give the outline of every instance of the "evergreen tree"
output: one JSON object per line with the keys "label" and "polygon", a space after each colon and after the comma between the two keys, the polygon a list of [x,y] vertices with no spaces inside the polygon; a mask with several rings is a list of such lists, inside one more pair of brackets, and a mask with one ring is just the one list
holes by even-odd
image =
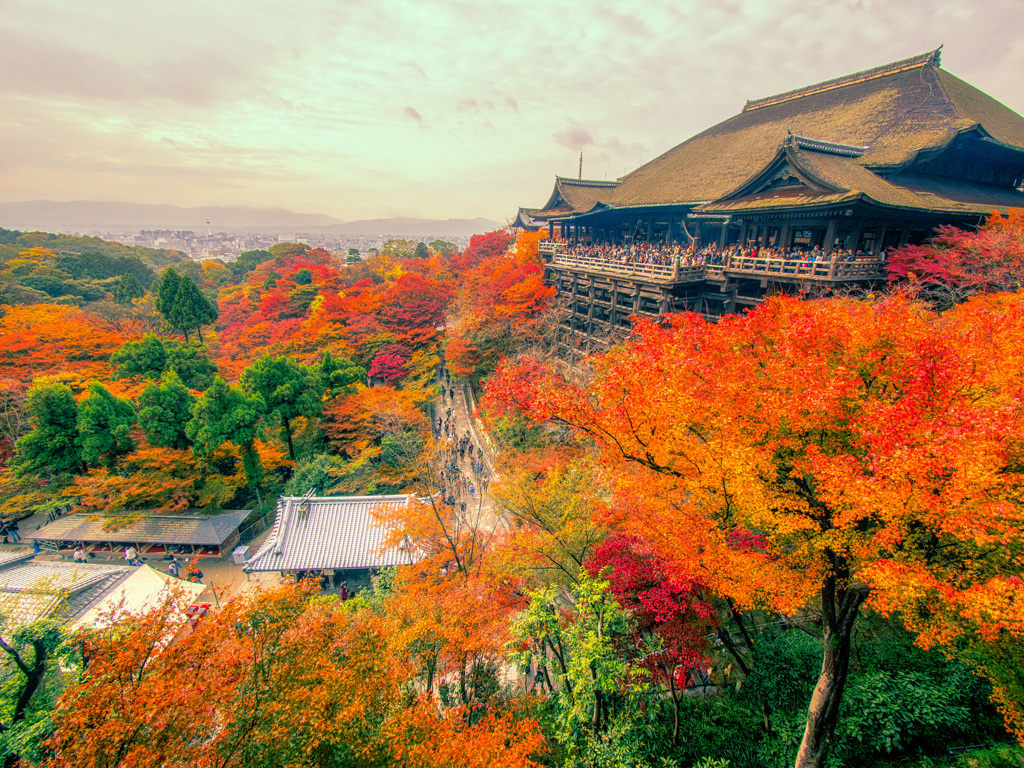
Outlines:
{"label": "evergreen tree", "polygon": [[127,306],[131,304],[133,300],[145,296],[146,290],[135,274],[131,273],[122,274],[113,294],[116,303]]}
{"label": "evergreen tree", "polygon": [[167,350],[167,363],[165,371],[174,371],[186,387],[192,390],[203,391],[212,385],[213,381],[217,374],[217,366],[210,358],[205,347],[199,347],[182,344],[178,342],[167,342],[165,346]]}
{"label": "evergreen tree", "polygon": [[171,326],[178,327],[172,319],[172,314],[181,281],[181,275],[172,267],[168,267],[162,274],[154,291],[154,306],[164,317]]}
{"label": "evergreen tree", "polygon": [[16,442],[14,465],[16,473],[20,476],[76,473],[83,467],[78,439],[78,405],[71,390],[66,385],[38,383],[30,389],[26,403],[32,429]]}
{"label": "evergreen tree", "polygon": [[191,411],[196,399],[182,383],[176,372],[172,369],[164,374],[161,384],[151,384],[140,394],[138,421],[146,436],[147,441],[153,446],[180,449],[188,448],[190,444],[185,430],[191,416]]}
{"label": "evergreen tree", "polygon": [[268,250],[251,250],[244,252],[233,262],[228,265],[234,275],[239,276],[243,275],[253,270],[260,264],[273,258],[273,256]]}
{"label": "evergreen tree", "polygon": [[127,342],[118,350],[111,355],[110,361],[114,368],[113,379],[123,379],[138,376],[151,379],[158,379],[168,367],[168,356],[166,348],[162,340],[154,334],[146,334],[139,342]]}
{"label": "evergreen tree", "polygon": [[329,350],[325,350],[322,363],[319,368],[319,372],[325,397],[329,399],[354,392],[353,384],[364,381],[366,377],[366,370],[345,358],[334,359]]}
{"label": "evergreen tree", "polygon": [[127,342],[109,358],[115,367],[113,379],[124,379],[138,376],[154,380],[159,379],[168,371],[175,371],[182,384],[193,390],[202,391],[211,385],[217,372],[217,367],[209,357],[205,347],[198,347],[171,340],[164,340],[152,334],[148,334],[137,342]]}
{"label": "evergreen tree", "polygon": [[295,460],[291,420],[300,416],[312,418],[320,415],[324,386],[316,369],[286,357],[275,358],[268,356],[254,362],[242,373],[241,382],[246,391],[262,398],[268,412],[277,413],[281,421],[291,459]]}
{"label": "evergreen tree", "polygon": [[82,461],[90,465],[112,466],[120,456],[127,454],[136,447],[129,434],[137,419],[132,402],[115,396],[99,382],[93,380],[88,387],[89,395],[79,409],[77,422]]}
{"label": "evergreen tree", "polygon": [[265,409],[264,401],[257,395],[249,397],[240,389],[229,387],[225,381],[218,376],[210,387],[192,407],[192,417],[186,427],[186,436],[191,442],[196,456],[207,457],[227,442],[231,442],[241,449],[244,469],[250,487],[254,487],[259,498],[259,483],[262,478],[262,467],[254,446],[259,422]]}
{"label": "evergreen tree", "polygon": [[175,320],[168,319],[169,322],[184,333],[187,343],[189,330],[196,329],[201,344],[202,340],[201,327],[215,322],[219,315],[218,310],[200,290],[193,280],[187,276],[181,276],[178,288],[171,311],[171,316]]}

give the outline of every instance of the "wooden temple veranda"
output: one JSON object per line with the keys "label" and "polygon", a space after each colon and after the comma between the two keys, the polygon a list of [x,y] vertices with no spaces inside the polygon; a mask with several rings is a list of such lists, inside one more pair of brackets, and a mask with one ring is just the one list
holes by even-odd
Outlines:
{"label": "wooden temple veranda", "polygon": [[[667,312],[696,311],[712,318],[746,309],[775,294],[827,295],[884,281],[884,253],[907,244],[924,243],[942,224],[973,229],[992,212],[1024,207],[1024,118],[989,96],[940,68],[940,50],[747,103],[739,114],[691,138],[616,181],[556,178],[554,189],[543,208],[520,209],[513,226],[547,230],[550,239],[542,245],[564,311],[562,324],[578,347],[628,330],[630,314],[655,317]],[[720,255],[695,266],[676,258],[674,264],[614,263],[579,255],[580,245],[675,248]],[[772,254],[801,251],[831,255],[817,260],[772,258]]]}

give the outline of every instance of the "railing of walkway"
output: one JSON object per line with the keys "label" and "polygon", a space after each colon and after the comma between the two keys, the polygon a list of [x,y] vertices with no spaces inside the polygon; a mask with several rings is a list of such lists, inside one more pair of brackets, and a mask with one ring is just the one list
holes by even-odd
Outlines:
{"label": "railing of walkway", "polygon": [[633,277],[660,282],[683,282],[708,278],[717,279],[724,277],[726,272],[737,275],[768,276],[772,275],[819,281],[852,281],[882,279],[886,276],[882,262],[875,258],[845,259],[838,253],[826,260],[788,259],[730,255],[720,264],[688,264],[678,261],[671,265],[626,262],[615,259],[581,256],[563,251],[557,242],[541,243],[542,251],[552,256],[554,265],[606,274]]}

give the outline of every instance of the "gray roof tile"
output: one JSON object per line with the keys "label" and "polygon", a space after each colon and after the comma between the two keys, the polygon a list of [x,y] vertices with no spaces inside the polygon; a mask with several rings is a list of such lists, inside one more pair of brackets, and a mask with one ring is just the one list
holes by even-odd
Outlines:
{"label": "gray roof tile", "polygon": [[83,513],[70,513],[35,531],[24,533],[23,538],[54,541],[91,542],[116,542],[220,546],[249,514],[249,510],[233,510],[214,515],[204,514],[200,511],[192,514],[183,513],[146,515],[140,520],[115,530],[104,530],[105,520]]}
{"label": "gray roof tile", "polygon": [[274,526],[264,545],[246,565],[248,571],[342,570],[384,567],[411,563],[410,550],[395,547],[379,552],[387,532],[371,515],[371,510],[384,505],[396,507],[416,502],[413,496],[373,496],[369,497],[282,497],[278,503],[278,511]]}
{"label": "gray roof tile", "polygon": [[0,564],[0,612],[6,616],[10,626],[22,625],[52,615],[70,617],[80,612],[99,594],[129,576],[134,569],[122,566],[100,565],[41,560],[18,562],[6,560]]}

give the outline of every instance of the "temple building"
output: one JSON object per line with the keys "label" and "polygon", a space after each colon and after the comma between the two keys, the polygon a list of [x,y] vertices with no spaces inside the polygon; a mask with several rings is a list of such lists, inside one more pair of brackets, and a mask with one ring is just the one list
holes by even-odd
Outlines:
{"label": "temple building", "polygon": [[[551,238],[564,244],[677,245],[691,248],[803,250],[827,253],[843,249],[878,258],[887,250],[926,240],[940,224],[973,229],[993,211],[1024,207],[1024,118],[994,99],[940,68],[940,50],[784,93],[747,102],[740,113],[700,133],[614,182],[557,178],[549,201],[539,209],[519,209],[516,226],[547,229]],[[728,264],[713,277],[719,282],[698,284],[689,270],[661,276],[645,290],[638,283],[620,306],[607,301],[610,316],[631,302],[645,314],[693,308],[714,316],[760,300],[772,292],[806,290],[807,279],[778,277],[794,270],[751,263],[736,271]],[[559,264],[556,245],[546,247],[561,292],[567,277],[577,295],[597,270]],[[882,272],[861,267],[838,279],[877,280]],[[836,269],[829,275],[816,268],[817,283],[835,283]],[[590,336],[594,313],[588,305],[586,333]],[[600,286],[611,297],[613,285]],[[598,322],[617,324],[613,316]]]}

